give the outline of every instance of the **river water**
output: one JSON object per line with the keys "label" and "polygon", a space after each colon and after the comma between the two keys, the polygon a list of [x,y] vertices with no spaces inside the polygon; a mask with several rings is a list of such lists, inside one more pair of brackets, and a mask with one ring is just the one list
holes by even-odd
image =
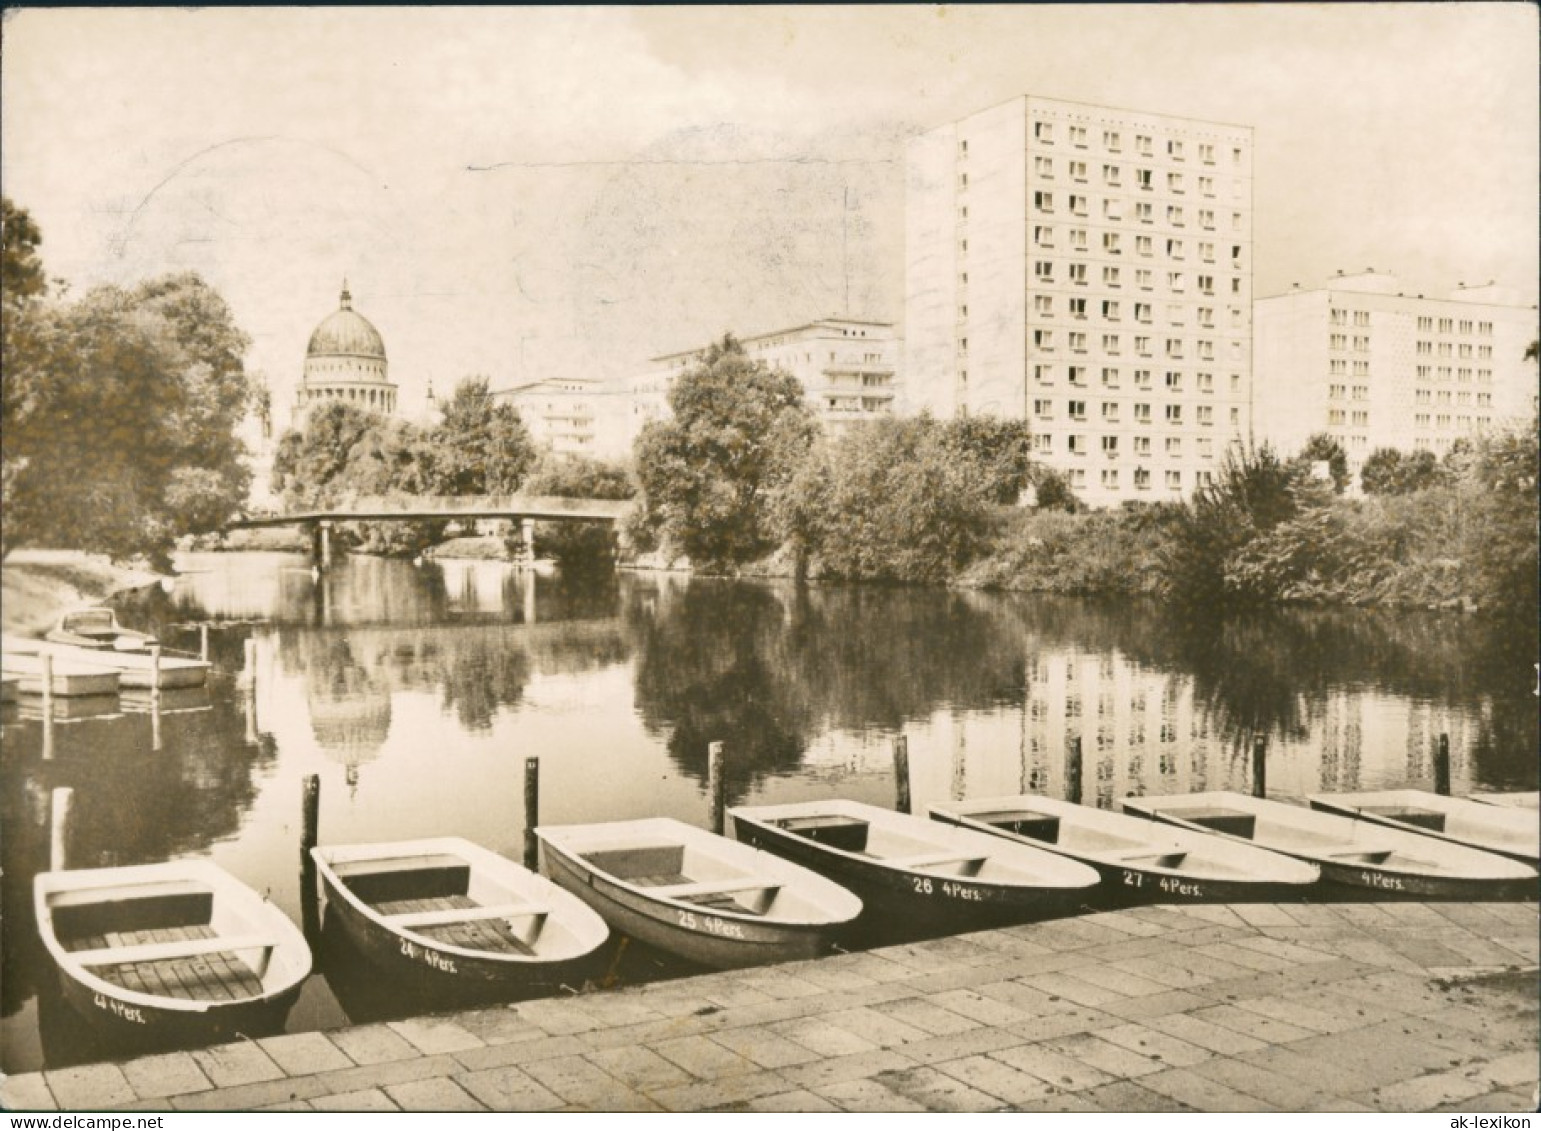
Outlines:
{"label": "river water", "polygon": [[[935,590],[722,582],[643,573],[574,580],[486,562],[413,563],[354,557],[318,579],[296,555],[190,555],[172,591],[142,597],[121,611],[128,624],[156,627],[171,647],[197,648],[197,622],[214,622],[208,637],[216,670],[207,690],[166,695],[157,723],[142,700],[63,704],[47,760],[36,704],[8,707],[0,745],[0,817],[4,826],[0,1069],[13,1072],[113,1056],[59,1001],[29,908],[32,877],[48,863],[50,790],[74,789],[69,865],[86,868],[208,856],[301,920],[299,853],[302,780],[320,775],[320,839],[336,843],[456,835],[521,858],[525,759],[539,757],[541,822],[557,824],[667,815],[705,826],[707,743],[723,741],[729,804],[835,797],[894,804],[893,740],[907,737],[914,809],[946,799],[1067,790],[1067,746],[1081,738],[1084,801],[1109,808],[1125,795],[1251,787],[1251,736],[1267,734],[1269,794],[1293,798],[1317,790],[1432,786],[1431,747],[1449,735],[1454,792],[1538,788],[1534,627],[1436,615],[1298,611],[1230,620],[1185,620],[1155,606]],[[290,1031],[321,1029],[426,1008],[379,987],[356,963],[322,956],[287,1024]],[[639,950],[611,971],[621,981],[675,973],[666,959]]]}

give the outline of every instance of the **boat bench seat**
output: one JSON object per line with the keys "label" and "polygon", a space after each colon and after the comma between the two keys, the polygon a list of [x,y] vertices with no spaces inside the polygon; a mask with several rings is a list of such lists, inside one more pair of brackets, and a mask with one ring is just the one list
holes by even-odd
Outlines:
{"label": "boat bench seat", "polygon": [[1383,846],[1368,845],[1345,848],[1327,852],[1323,854],[1327,859],[1336,860],[1345,860],[1378,863],[1383,861],[1392,855],[1395,849]]}
{"label": "boat bench seat", "polygon": [[1148,863],[1160,867],[1175,867],[1183,861],[1188,853],[1184,850],[1154,851],[1148,849],[1113,855],[1113,859],[1121,863],[1135,864]]}
{"label": "boat bench seat", "polygon": [[382,921],[394,928],[408,929],[521,917],[536,917],[550,915],[550,908],[545,905],[523,903],[464,908],[455,908],[413,912],[404,912],[382,916]]}
{"label": "boat bench seat", "polygon": [[98,966],[160,961],[185,958],[208,954],[253,950],[271,951],[279,945],[276,939],[263,935],[249,935],[206,938],[103,948],[73,952],[68,955],[69,961],[84,966]]}
{"label": "boat bench seat", "polygon": [[907,857],[893,857],[881,858],[885,864],[901,867],[928,867],[958,864],[978,864],[982,866],[988,858],[982,855],[956,852],[914,855]]}
{"label": "boat bench seat", "polygon": [[753,877],[741,877],[733,879],[666,885],[648,888],[648,894],[675,899],[686,899],[707,896],[725,895],[753,891],[777,891],[783,886],[782,882]]}

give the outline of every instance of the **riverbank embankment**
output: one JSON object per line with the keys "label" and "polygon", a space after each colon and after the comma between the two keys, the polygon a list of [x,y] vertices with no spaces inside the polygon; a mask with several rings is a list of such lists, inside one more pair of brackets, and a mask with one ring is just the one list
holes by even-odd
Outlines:
{"label": "riverbank embankment", "polygon": [[0,626],[6,634],[35,635],[52,627],[64,611],[99,603],[116,594],[161,584],[165,576],[148,569],[114,563],[104,556],[74,551],[26,549],[13,551],[0,566]]}
{"label": "riverbank embankment", "polygon": [[766,968],[717,973],[609,991],[12,1076],[0,1084],[0,1100],[11,1110],[618,1111],[1439,1111],[1489,1113],[1535,1111],[1538,1059],[1536,904],[1345,903],[1145,907],[912,943]]}

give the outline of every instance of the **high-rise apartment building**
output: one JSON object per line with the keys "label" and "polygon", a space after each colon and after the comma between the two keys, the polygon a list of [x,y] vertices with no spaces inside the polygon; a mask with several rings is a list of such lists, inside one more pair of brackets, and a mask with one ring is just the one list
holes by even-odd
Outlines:
{"label": "high-rise apartment building", "polygon": [[1457,438],[1532,420],[1536,411],[1536,368],[1523,354],[1537,335],[1537,307],[1523,305],[1517,294],[1495,286],[1461,287],[1437,298],[1412,293],[1391,274],[1368,271],[1329,279],[1327,286],[1260,299],[1255,306],[1255,401],[1257,434],[1285,453],[1296,453],[1312,434],[1325,433],[1341,442],[1354,472],[1376,448],[1425,449],[1442,456]]}
{"label": "high-rise apartment building", "polygon": [[[891,323],[838,318],[828,318],[793,327],[738,339],[748,357],[795,376],[804,388],[805,400],[832,438],[840,435],[852,424],[895,412],[896,372],[901,347]],[[638,434],[647,421],[668,416],[668,394],[677,376],[699,365],[708,347],[699,347],[653,358],[648,372],[632,382],[633,434]]]}
{"label": "high-rise apartment building", "polygon": [[928,132],[910,143],[907,166],[905,377],[908,406],[938,415],[987,414],[1031,421],[1040,460],[1065,472],[1080,497],[1092,504],[1181,498],[1211,477],[1229,443],[1246,436],[1251,423],[1252,130],[1246,127],[1025,96]]}

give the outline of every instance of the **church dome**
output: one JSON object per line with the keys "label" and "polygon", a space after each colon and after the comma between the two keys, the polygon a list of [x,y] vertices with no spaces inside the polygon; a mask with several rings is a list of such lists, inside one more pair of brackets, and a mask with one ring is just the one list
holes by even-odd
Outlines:
{"label": "church dome", "polygon": [[350,293],[345,282],[341,293],[340,308],[321,322],[310,336],[306,357],[346,356],[385,359],[386,355],[382,336],[369,321],[352,309]]}

